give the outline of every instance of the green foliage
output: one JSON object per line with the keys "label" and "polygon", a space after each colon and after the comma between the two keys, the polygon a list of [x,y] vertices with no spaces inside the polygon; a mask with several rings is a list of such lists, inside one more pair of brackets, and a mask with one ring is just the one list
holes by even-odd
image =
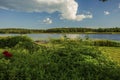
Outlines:
{"label": "green foliage", "polygon": [[50,42],[54,44],[62,44],[64,40],[64,42],[70,42],[72,43],[73,42],[77,42],[81,44],[93,46],[102,46],[115,47],[120,47],[120,42],[119,41],[105,40],[90,40],[89,37],[88,38],[87,35],[85,40],[81,39],[74,39],[76,40],[69,39],[63,38],[65,39],[51,39]]}
{"label": "green foliage", "polygon": [[34,53],[32,52],[36,51],[40,49],[40,46],[34,43],[29,41],[24,41],[26,42],[20,42],[13,48],[15,49],[19,48],[28,50],[30,53]]}
{"label": "green foliage", "polygon": [[85,36],[85,40],[89,40],[89,35],[87,33]]}
{"label": "green foliage", "polygon": [[105,56],[107,56],[119,64],[120,64],[120,47],[99,47],[99,48]]}
{"label": "green foliage", "polygon": [[17,33],[21,34],[34,33],[41,33],[45,31],[43,30],[32,29],[28,29],[16,28],[8,28],[4,29],[0,29],[0,33]]}
{"label": "green foliage", "polygon": [[78,32],[83,33],[100,33],[98,32],[103,33],[109,33],[113,32],[111,33],[116,32],[120,32],[120,28],[116,27],[112,28],[100,28],[96,29],[92,28],[54,28],[43,30],[38,29],[40,30],[37,29],[24,29],[14,28],[0,29],[0,33],[17,33],[21,34],[34,33],[74,33]]}
{"label": "green foliage", "polygon": [[[33,49],[27,46],[27,44],[32,45],[32,43],[19,43],[19,46],[15,49],[12,48],[8,49],[7,50],[13,54],[13,57],[9,59],[4,58],[3,54],[0,54],[0,76],[0,80],[119,80],[120,78],[119,73],[120,75],[120,66],[119,66],[103,55],[97,48],[93,47],[89,47],[82,44],[78,41],[79,42],[75,41],[66,40],[61,43],[62,46],[60,47],[54,47],[54,46],[50,48],[44,47],[41,46],[40,48],[32,52],[34,54],[30,54],[30,52],[26,50],[27,49]],[[20,45],[21,46],[27,48],[25,49],[20,49]],[[5,50],[0,50],[0,53],[1,53]]]}
{"label": "green foliage", "polygon": [[63,40],[61,39],[50,39],[50,42],[55,44],[59,44],[63,42]]}
{"label": "green foliage", "polygon": [[93,43],[94,46],[103,46],[116,47],[120,47],[120,42],[113,41],[107,40],[94,40]]}
{"label": "green foliage", "polygon": [[25,36],[16,36],[12,37],[2,38],[0,40],[0,48],[2,48],[9,47],[9,48],[13,47],[19,43],[20,42],[31,42],[33,41],[29,38]]}

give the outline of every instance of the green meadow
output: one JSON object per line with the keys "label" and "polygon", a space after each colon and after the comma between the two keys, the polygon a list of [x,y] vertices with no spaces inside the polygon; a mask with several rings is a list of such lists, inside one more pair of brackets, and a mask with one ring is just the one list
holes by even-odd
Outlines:
{"label": "green meadow", "polygon": [[100,51],[101,50],[104,55],[105,53],[105,56],[109,56],[109,58],[110,58],[114,61],[120,64],[120,47],[100,47]]}
{"label": "green meadow", "polygon": [[[72,40],[65,37],[60,39],[51,39],[47,42],[36,42],[29,38],[30,37],[22,36],[16,36],[12,37],[0,38],[0,80],[120,80],[120,42],[113,41],[107,40],[94,40],[84,39],[86,40],[78,39]],[[3,53],[4,51],[8,51],[13,56],[9,57],[4,55]]]}

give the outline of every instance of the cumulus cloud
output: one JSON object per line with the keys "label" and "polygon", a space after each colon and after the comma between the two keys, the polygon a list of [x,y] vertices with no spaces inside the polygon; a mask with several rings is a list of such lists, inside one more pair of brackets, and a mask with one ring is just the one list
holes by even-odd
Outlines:
{"label": "cumulus cloud", "polygon": [[47,18],[43,20],[43,23],[48,24],[52,24],[52,19],[48,18]]}
{"label": "cumulus cloud", "polygon": [[104,11],[105,16],[106,15],[109,15],[111,13],[108,11]]}
{"label": "cumulus cloud", "polygon": [[86,18],[92,18],[92,14],[84,15],[86,14],[77,14],[79,4],[78,6],[78,3],[74,0],[0,0],[0,8],[3,9],[10,10],[14,10],[28,12],[46,12],[50,13],[59,12],[61,16],[62,19],[73,20],[80,21]]}

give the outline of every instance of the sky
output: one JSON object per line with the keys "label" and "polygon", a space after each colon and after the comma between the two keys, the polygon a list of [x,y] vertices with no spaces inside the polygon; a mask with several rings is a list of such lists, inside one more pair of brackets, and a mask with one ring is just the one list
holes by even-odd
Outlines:
{"label": "sky", "polygon": [[97,0],[0,0],[0,28],[20,28],[41,29],[56,28],[60,28],[77,27],[97,28],[101,28],[116,27],[120,27],[120,0],[109,0],[105,2],[104,2]]}

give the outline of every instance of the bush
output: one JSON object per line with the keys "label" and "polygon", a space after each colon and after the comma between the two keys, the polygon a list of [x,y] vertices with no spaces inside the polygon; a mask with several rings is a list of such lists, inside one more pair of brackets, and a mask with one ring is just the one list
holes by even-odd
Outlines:
{"label": "bush", "polygon": [[19,42],[14,48],[15,49],[19,49],[19,48],[28,50],[30,53],[34,53],[33,52],[38,50],[43,46],[38,45],[33,42],[27,42],[29,41],[25,42],[27,41],[23,42]]}
{"label": "bush", "polygon": [[29,37],[23,36],[15,36],[13,37],[1,38],[0,41],[0,48],[4,48],[7,47],[11,48],[18,44],[20,42],[32,42],[32,41]]}
{"label": "bush", "polygon": [[65,40],[59,39],[50,39],[49,41],[54,44],[60,44]]}

